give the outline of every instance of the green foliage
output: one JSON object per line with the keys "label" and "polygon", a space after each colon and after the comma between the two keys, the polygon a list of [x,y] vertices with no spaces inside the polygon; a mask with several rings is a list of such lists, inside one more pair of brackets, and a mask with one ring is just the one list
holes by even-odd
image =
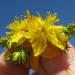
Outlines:
{"label": "green foliage", "polygon": [[68,28],[69,33],[71,36],[75,36],[75,23],[70,23],[72,24],[68,25],[67,30]]}
{"label": "green foliage", "polygon": [[65,29],[63,30],[65,33],[66,34],[69,36],[75,36],[75,23],[70,23],[72,24],[66,25],[68,26],[63,28]]}
{"label": "green foliage", "polygon": [[8,43],[7,43],[9,39],[8,37],[2,37],[4,38],[0,38],[0,47],[8,47]]}
{"label": "green foliage", "polygon": [[15,63],[22,64],[24,64],[28,61],[26,61],[28,56],[26,51],[22,49],[19,50],[14,52],[10,55],[7,56],[6,59],[7,60],[11,62],[11,61]]}

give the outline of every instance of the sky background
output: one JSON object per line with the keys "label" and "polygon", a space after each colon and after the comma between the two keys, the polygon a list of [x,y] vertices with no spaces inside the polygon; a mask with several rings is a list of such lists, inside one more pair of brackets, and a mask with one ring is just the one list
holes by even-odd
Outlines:
{"label": "sky background", "polygon": [[[30,10],[31,14],[35,15],[36,13],[37,12],[41,12],[39,13],[43,15],[41,16],[45,16],[45,15],[47,11],[50,12],[48,11],[55,13],[57,13],[58,17],[59,15],[60,20],[59,24],[63,24],[66,25],[72,22],[75,22],[75,0],[0,0],[0,37],[4,36],[5,32],[8,31],[5,27],[9,24],[14,20],[15,16],[25,15],[26,9]],[[75,47],[75,38],[72,37],[71,42]],[[0,49],[1,51],[3,50],[1,49]]]}

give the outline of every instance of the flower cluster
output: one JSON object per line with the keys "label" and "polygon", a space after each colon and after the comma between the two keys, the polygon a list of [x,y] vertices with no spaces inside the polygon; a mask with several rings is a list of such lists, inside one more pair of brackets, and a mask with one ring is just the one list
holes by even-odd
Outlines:
{"label": "flower cluster", "polygon": [[26,16],[22,19],[23,18],[18,19],[18,18],[13,21],[12,23],[7,26],[7,27],[10,31],[11,32],[6,32],[6,37],[4,37],[0,39],[0,43],[1,47],[4,47],[8,49],[8,50],[12,53],[7,56],[7,60],[10,60],[16,62],[14,61],[19,61],[19,64],[22,60],[24,64],[25,62],[26,64],[28,56],[32,56],[31,55],[32,52],[34,57],[39,57],[45,50],[48,44],[51,44],[55,46],[61,50],[62,51],[64,51],[66,47],[66,43],[69,41],[70,37],[71,36],[75,34],[75,25],[74,23],[70,25],[67,26],[61,25],[56,24],[56,22],[60,21],[59,20],[57,15],[56,14],[48,13],[46,17],[46,18],[43,19],[40,15],[36,16],[31,16],[29,11],[27,11]]}

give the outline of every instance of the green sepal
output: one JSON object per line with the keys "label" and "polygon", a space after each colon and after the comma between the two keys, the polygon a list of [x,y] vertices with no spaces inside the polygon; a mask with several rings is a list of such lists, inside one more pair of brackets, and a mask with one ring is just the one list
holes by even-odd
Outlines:
{"label": "green sepal", "polygon": [[26,51],[22,49],[17,50],[19,51],[14,52],[10,55],[9,55],[4,59],[11,62],[14,62],[16,64],[24,64],[28,62],[26,61],[28,57],[28,55]]}
{"label": "green sepal", "polygon": [[75,23],[70,23],[72,24],[67,25],[67,27],[64,27],[64,31],[66,35],[67,34],[69,36],[75,36]]}

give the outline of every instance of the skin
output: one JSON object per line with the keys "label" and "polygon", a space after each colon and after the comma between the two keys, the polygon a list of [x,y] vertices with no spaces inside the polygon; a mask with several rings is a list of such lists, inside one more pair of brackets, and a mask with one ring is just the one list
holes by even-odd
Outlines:
{"label": "skin", "polygon": [[4,56],[5,52],[3,52],[0,56],[0,75],[28,75],[28,69],[25,69],[24,67],[11,63],[4,61]]}
{"label": "skin", "polygon": [[[75,62],[75,50],[71,44],[69,42],[67,45],[71,48],[68,48],[68,51],[64,53],[64,52],[60,54],[59,54],[55,57],[51,59],[40,57],[40,62],[39,60],[40,63],[37,69],[38,70],[33,70],[33,71],[32,75],[75,75],[75,64],[74,66]],[[0,62],[2,62],[0,65],[0,75],[28,75],[28,69],[25,69],[25,68],[18,65],[17,65],[10,63],[4,61],[4,57],[3,57],[5,52],[3,52],[0,56]]]}
{"label": "skin", "polygon": [[75,75],[75,50],[73,46],[68,42],[67,44],[69,47],[67,51],[65,53],[63,52],[59,54],[55,57],[51,58],[53,59],[45,58],[41,57],[40,59],[40,63],[38,69],[37,67],[37,71],[33,70],[33,71],[32,75]]}

